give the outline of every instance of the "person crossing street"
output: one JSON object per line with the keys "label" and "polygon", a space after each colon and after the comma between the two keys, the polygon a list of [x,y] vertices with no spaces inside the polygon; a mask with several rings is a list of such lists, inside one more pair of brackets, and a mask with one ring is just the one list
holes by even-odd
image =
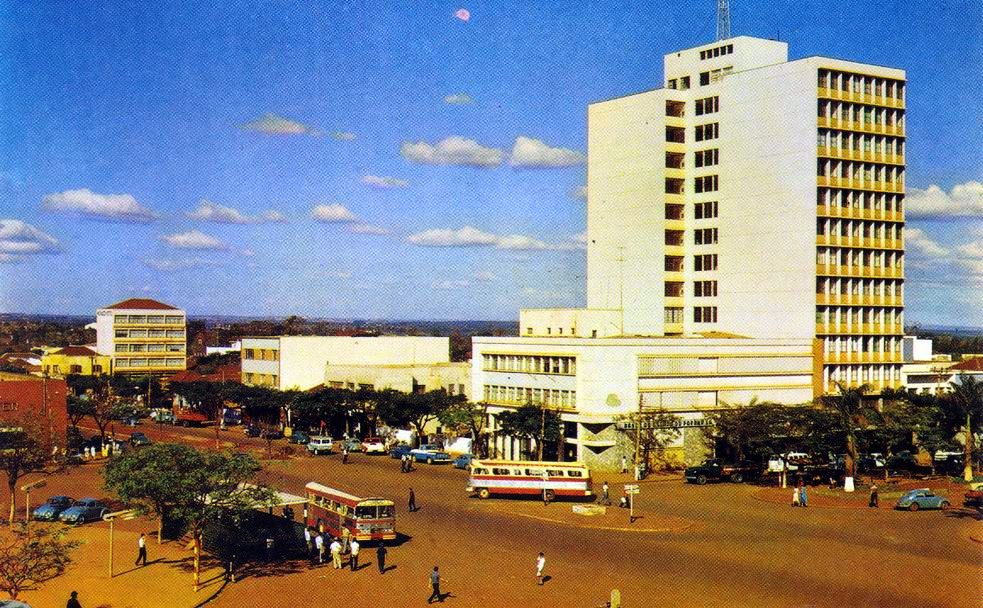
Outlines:
{"label": "person crossing street", "polygon": [[136,560],[135,565],[140,565],[142,560],[142,565],[145,566],[147,565],[147,560],[146,539],[145,534],[142,532],[138,540],[138,556]]}
{"label": "person crossing street", "polygon": [[352,539],[350,545],[350,568],[352,572],[358,571],[358,559],[360,548],[360,546],[357,539]]}

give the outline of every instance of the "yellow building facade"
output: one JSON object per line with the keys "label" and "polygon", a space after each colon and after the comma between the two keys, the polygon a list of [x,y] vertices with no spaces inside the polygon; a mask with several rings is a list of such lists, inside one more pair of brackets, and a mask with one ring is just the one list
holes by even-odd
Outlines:
{"label": "yellow building facade", "polygon": [[101,355],[94,350],[84,346],[69,346],[50,351],[42,357],[42,372],[46,375],[60,377],[71,375],[97,376],[112,373],[112,358],[107,355]]}

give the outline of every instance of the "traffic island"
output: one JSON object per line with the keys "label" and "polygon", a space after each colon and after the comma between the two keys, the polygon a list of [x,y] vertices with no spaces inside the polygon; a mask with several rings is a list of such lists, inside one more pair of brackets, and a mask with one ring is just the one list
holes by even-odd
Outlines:
{"label": "traffic island", "polygon": [[609,506],[587,503],[554,502],[546,506],[539,502],[512,500],[507,499],[483,501],[474,503],[474,508],[561,525],[587,529],[626,532],[653,533],[678,533],[692,530],[697,525],[696,521],[668,515],[658,514],[638,509],[634,509],[634,522],[631,522],[629,509],[616,506]]}

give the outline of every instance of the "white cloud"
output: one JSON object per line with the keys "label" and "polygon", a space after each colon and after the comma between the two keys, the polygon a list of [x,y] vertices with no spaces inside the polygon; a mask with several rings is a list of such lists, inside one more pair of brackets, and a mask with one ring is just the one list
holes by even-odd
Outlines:
{"label": "white cloud", "polygon": [[449,229],[432,229],[408,236],[405,241],[415,245],[433,247],[470,247],[491,246],[496,245],[500,237],[479,230],[469,225],[457,230]]}
{"label": "white cloud", "polygon": [[7,263],[23,262],[24,256],[42,254],[52,254],[61,252],[61,247],[58,240],[30,224],[15,219],[1,219],[0,225],[0,262]]}
{"label": "white cloud", "polygon": [[528,168],[557,168],[568,167],[583,164],[586,160],[586,156],[581,152],[567,148],[551,147],[539,140],[519,135],[515,141],[512,149],[510,163],[513,167]]}
{"label": "white cloud", "polygon": [[166,244],[172,247],[182,249],[207,250],[224,250],[228,249],[227,245],[215,237],[208,235],[197,230],[193,230],[181,233],[176,233],[163,236],[162,239]]}
{"label": "white cloud", "polygon": [[433,145],[425,142],[404,142],[401,146],[400,152],[402,156],[411,162],[434,165],[449,165],[466,166],[480,168],[489,168],[499,166],[502,160],[502,153],[500,149],[483,146],[472,140],[457,136],[450,136]]}
{"label": "white cloud", "polygon": [[336,203],[335,204],[319,205],[315,206],[311,212],[311,217],[319,222],[332,223],[344,223],[357,221],[356,216],[343,206]]}
{"label": "white cloud", "polygon": [[334,131],[330,133],[330,138],[340,141],[352,141],[357,138],[356,134],[352,132],[342,131]]}
{"label": "white cloud", "polygon": [[475,100],[469,95],[465,93],[456,93],[444,97],[443,102],[450,105],[470,105],[475,103]]}
{"label": "white cloud", "polygon": [[364,175],[361,179],[362,183],[373,188],[380,189],[384,189],[405,188],[409,186],[409,182],[405,180],[389,176]]}
{"label": "white cloud", "polygon": [[582,248],[586,248],[588,240],[586,231],[585,231],[571,237],[571,240],[576,244],[582,247]]}
{"label": "white cloud", "polygon": [[955,262],[957,266],[976,279],[983,279],[983,259],[960,259]]}
{"label": "white cloud", "polygon": [[420,246],[433,247],[492,247],[504,250],[521,251],[568,250],[576,247],[571,243],[550,244],[530,236],[517,234],[497,235],[479,230],[471,226],[465,226],[459,229],[432,229],[410,235],[405,239],[408,243]]}
{"label": "white cloud", "polygon": [[451,290],[462,289],[470,286],[470,282],[466,280],[445,280],[441,281],[432,282],[431,288],[437,290]]}
{"label": "white cloud", "polygon": [[923,218],[971,217],[976,218],[983,217],[983,183],[976,181],[969,181],[953,187],[951,191],[947,193],[936,185],[931,185],[925,190],[911,188],[905,198],[906,214],[909,219]]}
{"label": "white cloud", "polygon": [[366,223],[358,223],[351,225],[349,230],[353,233],[371,235],[390,235],[392,231],[386,228]]}
{"label": "white cloud", "polygon": [[320,134],[317,130],[305,124],[271,113],[267,113],[259,118],[242,125],[241,129],[259,132],[271,135],[311,135],[316,136]]}
{"label": "white cloud", "polygon": [[976,260],[983,259],[983,243],[978,241],[962,245],[957,248],[960,255],[966,258]]}
{"label": "white cloud", "polygon": [[279,212],[272,210],[266,212],[258,216],[252,216],[243,214],[235,208],[224,206],[202,199],[199,203],[198,208],[191,212],[186,213],[187,218],[217,223],[240,224],[252,224],[266,222],[284,222],[286,218]]}
{"label": "white cloud", "polygon": [[939,245],[920,229],[912,227],[907,227],[904,232],[907,247],[915,253],[925,257],[936,258],[944,257],[949,255],[949,250]]}
{"label": "white cloud", "polygon": [[205,260],[197,258],[163,259],[157,259],[150,258],[141,260],[144,265],[154,270],[161,272],[173,272],[220,265],[219,262],[212,260]]}
{"label": "white cloud", "polygon": [[144,223],[157,219],[157,215],[147,208],[139,204],[133,196],[128,194],[97,194],[86,188],[74,190],[69,190],[59,193],[47,194],[42,201],[42,208],[49,211],[57,211],[73,213],[98,219],[114,221]]}
{"label": "white cloud", "polygon": [[570,192],[570,196],[577,199],[583,200],[587,200],[587,185],[582,185],[575,188]]}
{"label": "white cloud", "polygon": [[475,280],[485,283],[492,282],[496,281],[498,277],[493,273],[489,271],[479,271],[474,274]]}

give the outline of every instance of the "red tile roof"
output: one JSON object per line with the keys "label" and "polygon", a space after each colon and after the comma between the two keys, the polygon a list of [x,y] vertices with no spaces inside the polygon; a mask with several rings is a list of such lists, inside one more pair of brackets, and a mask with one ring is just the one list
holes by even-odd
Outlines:
{"label": "red tile roof", "polygon": [[213,373],[203,374],[196,369],[192,369],[179,372],[170,377],[170,382],[193,382],[197,381],[218,382],[241,382],[241,367],[240,363],[231,363],[218,366]]}
{"label": "red tile roof", "polygon": [[107,309],[123,309],[156,310],[179,310],[175,307],[161,302],[155,300],[143,298],[132,298],[104,307]]}
{"label": "red tile roof", "polygon": [[983,358],[975,358],[966,360],[954,365],[948,369],[955,371],[983,371]]}
{"label": "red tile roof", "polygon": [[69,356],[97,356],[97,353],[93,350],[84,346],[67,346],[52,352],[51,354],[59,354]]}

